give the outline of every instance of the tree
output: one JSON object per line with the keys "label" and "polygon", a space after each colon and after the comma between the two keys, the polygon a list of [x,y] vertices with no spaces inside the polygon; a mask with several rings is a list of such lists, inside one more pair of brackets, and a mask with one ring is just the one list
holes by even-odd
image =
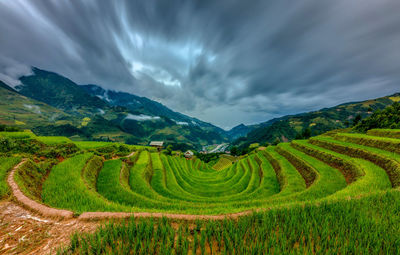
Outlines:
{"label": "tree", "polygon": [[281,142],[279,138],[280,137],[276,137],[273,143],[271,144],[276,145],[277,145]]}
{"label": "tree", "polygon": [[119,147],[119,151],[125,153],[129,152],[130,150],[128,146],[124,145],[120,145]]}
{"label": "tree", "polygon": [[309,128],[305,128],[302,133],[303,138],[306,139],[310,138],[311,136],[311,129]]}
{"label": "tree", "polygon": [[164,154],[168,155],[172,155],[172,145],[168,145],[165,151],[164,150]]}
{"label": "tree", "polygon": [[303,139],[303,137],[301,133],[297,133],[295,137],[296,141],[297,140]]}
{"label": "tree", "polygon": [[242,155],[248,154],[250,152],[250,148],[248,146],[243,148],[242,148],[239,154]]}
{"label": "tree", "polygon": [[0,131],[13,132],[18,132],[22,131],[22,129],[18,127],[14,126],[0,125]]}
{"label": "tree", "polygon": [[231,155],[236,156],[238,156],[238,147],[237,146],[233,146],[230,151],[231,151]]}
{"label": "tree", "polygon": [[362,118],[360,114],[358,114],[353,121],[353,126],[355,126],[360,122]]}

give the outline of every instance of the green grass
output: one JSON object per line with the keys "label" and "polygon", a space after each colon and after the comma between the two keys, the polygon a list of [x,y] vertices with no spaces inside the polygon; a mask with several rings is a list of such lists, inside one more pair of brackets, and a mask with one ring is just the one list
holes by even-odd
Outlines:
{"label": "green grass", "polygon": [[22,192],[30,198],[39,202],[43,201],[42,200],[41,195],[42,190],[42,186],[45,179],[51,168],[57,163],[56,160],[46,160],[36,163],[31,160],[29,160],[18,168],[14,176],[15,181],[18,185]]}
{"label": "green grass", "polygon": [[4,199],[8,197],[10,194],[10,190],[7,183],[7,177],[9,172],[16,164],[20,162],[21,158],[19,157],[0,157],[0,199]]}
{"label": "green grass", "polygon": [[355,196],[373,191],[377,191],[389,189],[391,188],[391,184],[386,171],[370,162],[362,159],[349,157],[349,156],[331,151],[321,147],[316,146],[305,141],[294,141],[292,144],[295,148],[315,157],[324,162],[342,171],[343,176],[347,176],[348,186],[341,190],[325,198],[328,199],[341,198],[351,196]]}
{"label": "green grass", "polygon": [[195,213],[194,206],[198,211],[198,207],[194,205],[188,205],[182,202],[176,201],[172,203],[165,201],[156,200],[130,190],[127,186],[122,185],[120,175],[123,164],[121,160],[111,160],[105,162],[103,168],[99,174],[97,185],[98,192],[107,199],[118,203],[126,207],[130,207],[132,211],[140,211],[144,210],[151,211],[170,211],[172,210],[177,211],[185,209]]}
{"label": "green grass", "polygon": [[349,156],[359,158],[365,159],[383,168],[387,173],[391,182],[393,187],[398,187],[400,184],[400,170],[399,155],[394,153],[389,152],[375,148],[341,141],[336,140],[332,138],[320,136],[321,137],[315,137],[310,139],[310,142],[319,146],[324,147]]}
{"label": "green grass", "polygon": [[360,168],[356,166],[358,165],[353,164],[349,161],[350,157],[347,157],[342,154],[336,153],[325,149],[320,147],[315,146],[305,141],[298,140],[300,141],[293,141],[291,144],[293,147],[306,153],[311,156],[324,162],[340,170],[348,183],[352,183],[361,177],[365,175],[365,172]]}
{"label": "green grass", "polygon": [[339,133],[335,135],[335,138],[342,141],[354,143],[371,147],[373,147],[385,150],[396,153],[400,153],[400,139],[396,139],[376,136],[372,136],[360,134],[340,133]]}
{"label": "green grass", "polygon": [[115,144],[119,144],[118,143],[106,142],[88,141],[74,141],[75,144],[81,149],[94,149],[104,147]]}
{"label": "green grass", "polygon": [[281,196],[287,195],[305,190],[306,186],[304,181],[298,171],[282,156],[275,151],[274,147],[270,146],[264,151],[266,157],[271,163],[274,168],[278,178],[280,185],[281,192],[280,193]]}
{"label": "green grass", "polygon": [[0,136],[12,138],[17,139],[23,139],[32,138],[36,138],[36,135],[31,132],[25,131],[27,132],[0,132]]}
{"label": "green grass", "polygon": [[343,200],[335,202],[322,202],[317,205],[310,203],[303,206],[298,205],[276,209],[235,220],[213,221],[198,222],[194,224],[183,222],[174,225],[170,220],[165,219],[129,220],[118,223],[111,222],[98,228],[96,232],[88,235],[77,233],[72,237],[71,244],[63,250],[58,251],[63,254],[125,254],[129,252],[136,254],[232,254],[380,254],[399,254],[400,241],[400,191],[395,190],[388,192],[382,192],[370,195],[361,199]]}
{"label": "green grass", "polygon": [[232,165],[232,161],[229,159],[225,157],[220,157],[220,158],[217,163],[213,166],[213,170],[214,169],[219,171],[224,169]]}
{"label": "green grass", "polygon": [[59,144],[68,143],[72,143],[72,142],[69,138],[60,136],[37,136],[36,139],[39,140],[39,141],[49,145]]}
{"label": "green grass", "polygon": [[[75,141],[72,143],[75,143],[78,147],[78,148],[86,150],[91,149],[96,149],[109,146],[111,145],[115,145],[119,146],[123,144],[124,143],[105,142],[93,141]],[[137,150],[146,149],[150,151],[156,151],[156,149],[152,147],[147,146],[135,145],[128,145],[124,144],[125,145],[129,148],[133,150]]]}
{"label": "green grass", "polygon": [[400,139],[400,130],[398,129],[370,129],[372,130],[368,130],[367,133],[368,135],[377,136],[385,137],[394,138]]}
{"label": "green grass", "polygon": [[[24,188],[35,186],[22,180],[29,179],[41,186],[39,179],[25,171],[20,185],[29,196],[32,192],[36,198],[41,196],[46,204],[59,208],[70,209],[77,213],[88,211],[140,211],[200,214],[215,214],[237,212],[261,208],[276,208],[313,202],[337,200],[347,197],[354,197],[390,188],[391,182],[395,188],[399,180],[397,173],[400,168],[400,160],[396,153],[356,143],[361,138],[369,145],[373,143],[381,146],[382,141],[392,143],[396,147],[396,139],[357,134],[344,134],[336,132],[329,137],[325,136],[314,137],[308,141],[297,141],[267,147],[264,151],[256,151],[246,156],[233,160],[223,155],[215,166],[216,170],[198,159],[187,160],[183,157],[166,155],[145,150],[138,150],[133,157],[114,160],[106,160],[103,166],[103,158],[110,158],[109,151],[110,145],[121,145],[117,143],[95,142],[76,142],[77,145],[88,150],[95,148],[96,157],[91,153],[81,154],[66,160],[53,168],[38,195],[34,190]],[[51,137],[48,142],[56,143],[58,138]]]}
{"label": "green grass", "polygon": [[85,183],[88,188],[94,191],[96,191],[96,186],[98,175],[103,166],[103,159],[99,156],[93,156],[86,164],[86,165],[82,171],[82,177]]}
{"label": "green grass", "polygon": [[42,194],[42,198],[45,203],[55,208],[68,209],[72,210],[77,213],[81,213],[87,211],[126,211],[127,209],[122,206],[112,203],[99,196],[96,192],[88,189],[83,180],[82,175],[82,171],[85,166],[87,161],[94,155],[90,153],[78,155],[64,161],[53,168],[47,180],[45,181]]}

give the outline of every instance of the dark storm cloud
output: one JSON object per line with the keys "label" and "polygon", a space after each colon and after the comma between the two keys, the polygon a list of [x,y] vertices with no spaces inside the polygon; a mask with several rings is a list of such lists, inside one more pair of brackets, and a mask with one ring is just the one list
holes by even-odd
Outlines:
{"label": "dark storm cloud", "polygon": [[172,0],[164,1],[98,1],[36,0],[32,1],[0,1],[0,8],[0,78],[11,84],[17,83],[15,78],[30,71],[27,67],[31,65],[60,73],[81,84],[96,83],[108,88],[132,92],[158,100],[175,109],[227,128],[241,122],[250,123],[264,121],[272,117],[317,109],[352,100],[360,100],[384,95],[399,91],[400,46],[400,2],[396,0],[371,0],[235,1],[230,0],[210,1],[201,0],[195,1]]}

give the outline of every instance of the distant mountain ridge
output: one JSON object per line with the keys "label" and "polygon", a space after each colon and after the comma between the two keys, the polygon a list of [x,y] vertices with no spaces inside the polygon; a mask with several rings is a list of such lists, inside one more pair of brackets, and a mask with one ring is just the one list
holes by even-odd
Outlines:
{"label": "distant mountain ridge", "polygon": [[33,74],[20,78],[21,84],[14,89],[0,81],[1,102],[0,107],[0,124],[16,124],[23,128],[29,128],[40,134],[47,135],[63,135],[77,139],[111,140],[131,143],[146,144],[152,140],[163,140],[170,144],[174,144],[181,148],[200,148],[205,145],[222,143],[232,141],[234,145],[247,146],[253,143],[262,143],[271,142],[278,138],[282,141],[288,141],[294,139],[307,129],[314,135],[338,128],[344,128],[349,126],[357,115],[364,117],[370,116],[376,109],[382,109],[396,101],[400,101],[400,94],[358,102],[345,103],[340,105],[311,112],[284,116],[258,124],[248,126],[241,124],[227,131],[208,123],[174,111],[155,101],[129,93],[107,90],[97,85],[78,85],[71,80],[56,73],[43,70],[36,68],[32,68]]}
{"label": "distant mountain ridge", "polygon": [[242,123],[238,125],[227,131],[226,132],[228,136],[231,140],[237,139],[237,138],[246,136],[252,129],[252,127],[250,126],[245,125]]}
{"label": "distant mountain ridge", "polygon": [[288,115],[273,119],[259,124],[248,126],[250,130],[246,136],[236,139],[232,144],[244,147],[254,143],[261,143],[272,142],[278,138],[281,141],[287,141],[292,140],[299,136],[305,129],[309,129],[312,135],[315,135],[326,132],[330,130],[349,127],[352,123],[355,117],[359,115],[363,118],[370,116],[375,110],[381,110],[394,103],[400,101],[400,92],[392,95],[379,98],[356,102],[345,103],[332,107],[310,112],[292,115]]}
{"label": "distant mountain ridge", "polygon": [[86,108],[93,109],[93,107],[100,108],[109,108],[108,104],[97,97],[89,96],[84,90],[71,80],[55,73],[46,71],[33,67],[32,70],[34,75],[24,76],[20,77],[21,85],[16,86],[15,89],[20,93],[26,96],[46,103],[54,107],[75,113],[79,112],[78,110],[85,111]]}
{"label": "distant mountain ridge", "polygon": [[198,125],[204,128],[211,128],[222,134],[225,132],[222,129],[211,124],[183,114],[172,110],[160,103],[149,99],[145,97],[141,97],[130,93],[111,90],[107,90],[97,85],[90,84],[88,85],[81,85],[85,90],[90,95],[99,97],[113,106],[121,106],[125,107],[133,112],[136,112],[153,116],[163,116],[169,118],[174,121],[183,125]]}
{"label": "distant mountain ridge", "polygon": [[0,124],[13,125],[17,125],[25,128],[38,126],[45,124],[49,125],[58,121],[60,125],[67,122],[72,123],[75,121],[73,117],[56,108],[55,108],[44,103],[24,96],[17,92],[12,88],[0,81]]}
{"label": "distant mountain ridge", "polygon": [[0,88],[1,88],[11,91],[15,91],[15,90],[6,84],[4,82],[0,81]]}
{"label": "distant mountain ridge", "polygon": [[[39,134],[50,135],[60,135],[73,136],[79,139],[108,139],[133,143],[147,144],[151,140],[163,140],[168,143],[183,147],[199,148],[204,145],[224,142],[228,140],[223,130],[209,123],[175,112],[163,105],[150,99],[123,92],[107,91],[96,85],[90,85],[80,86],[71,80],[56,73],[43,70],[36,68],[32,68],[33,75],[20,77],[21,85],[16,86],[14,90],[6,85],[0,87],[14,93],[36,100],[49,107],[54,107],[64,114],[62,118],[55,117],[46,121],[42,121],[43,125],[32,120],[25,118],[24,124],[17,122],[25,128],[30,128]],[[21,116],[15,114],[14,118],[16,122]],[[2,115],[7,115],[0,111],[0,123]],[[31,108],[38,109],[34,103]],[[103,97],[106,91],[107,98]],[[13,103],[21,108],[20,104]],[[41,115],[38,111],[35,115]]]}

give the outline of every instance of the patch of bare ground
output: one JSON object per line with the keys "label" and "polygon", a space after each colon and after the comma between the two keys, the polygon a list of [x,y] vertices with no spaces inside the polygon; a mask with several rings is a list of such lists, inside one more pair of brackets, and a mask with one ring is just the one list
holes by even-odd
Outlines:
{"label": "patch of bare ground", "polygon": [[93,232],[101,222],[87,221],[83,222],[76,219],[62,220],[58,220],[50,218],[45,218],[37,214],[27,210],[15,203],[6,201],[0,203],[0,254],[48,254],[55,251],[57,247],[69,245],[70,237],[74,232]]}

